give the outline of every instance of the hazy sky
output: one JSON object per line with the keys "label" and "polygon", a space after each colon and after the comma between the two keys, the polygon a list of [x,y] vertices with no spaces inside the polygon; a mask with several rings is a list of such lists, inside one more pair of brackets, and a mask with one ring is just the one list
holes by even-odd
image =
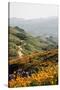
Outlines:
{"label": "hazy sky", "polygon": [[29,3],[31,4],[27,3],[21,3],[15,2],[11,2],[10,5],[10,17],[22,18],[27,19],[40,18],[49,17],[53,16],[57,16],[58,14],[58,7],[55,5],[49,5],[37,4],[33,4]]}

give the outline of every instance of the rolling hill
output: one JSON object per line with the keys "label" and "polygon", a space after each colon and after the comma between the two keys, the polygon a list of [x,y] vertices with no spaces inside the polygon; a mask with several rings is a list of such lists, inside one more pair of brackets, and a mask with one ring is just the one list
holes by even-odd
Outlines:
{"label": "rolling hill", "polygon": [[57,43],[58,45],[57,39],[56,41],[55,37],[51,36],[49,37],[45,37],[39,36],[35,37],[26,32],[25,30],[20,28],[16,26],[14,27],[9,27],[9,57],[12,56],[10,57],[14,57],[18,55],[18,51],[23,54],[30,54],[32,52],[40,51],[44,50],[48,50],[53,48],[57,48]]}
{"label": "rolling hill", "polygon": [[9,38],[8,37],[9,41],[8,46],[9,53],[8,53],[9,55],[8,60],[9,58],[8,65],[8,87],[12,88],[15,87],[33,86],[51,85],[57,85],[58,83],[58,48],[57,50],[58,46],[58,42],[55,36],[45,36],[41,35],[43,36],[38,35],[40,36],[35,36],[30,34],[23,29],[19,27],[15,26],[16,27],[11,27],[7,28],[10,30],[8,30]]}

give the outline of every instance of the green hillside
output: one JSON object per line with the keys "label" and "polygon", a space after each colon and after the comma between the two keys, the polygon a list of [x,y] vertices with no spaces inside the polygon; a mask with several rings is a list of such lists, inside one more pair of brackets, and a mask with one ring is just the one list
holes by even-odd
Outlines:
{"label": "green hillside", "polygon": [[21,53],[26,54],[31,54],[29,53],[39,51],[51,49],[52,48],[56,48],[57,46],[58,45],[54,43],[57,43],[53,41],[51,37],[49,38],[45,38],[45,41],[42,37],[38,36],[40,37],[34,37],[30,35],[30,34],[26,32],[22,29],[16,26],[17,27],[9,27],[9,57],[13,57],[18,56],[17,50],[18,52],[19,48],[18,47],[20,46],[22,48]]}
{"label": "green hillside", "polygon": [[26,31],[22,29],[16,26],[17,27],[9,27],[9,41],[8,39],[9,43],[8,41],[9,45],[8,47],[9,53],[8,51],[9,55],[8,68],[8,87],[19,87],[34,86],[50,85],[57,85],[58,83],[58,42],[57,44],[58,40],[56,43],[56,38],[49,36],[51,37],[39,36],[35,37],[26,32],[24,32]]}

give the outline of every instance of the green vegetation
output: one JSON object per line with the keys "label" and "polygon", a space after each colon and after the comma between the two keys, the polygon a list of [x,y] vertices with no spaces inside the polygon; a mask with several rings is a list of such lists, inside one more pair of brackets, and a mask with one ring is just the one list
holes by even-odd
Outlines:
{"label": "green vegetation", "polygon": [[[52,48],[53,49],[53,48],[57,48],[57,46],[54,41],[51,40],[51,37],[50,38],[48,38],[48,40],[47,39],[46,40],[43,40],[41,37],[34,37],[25,32],[24,30],[16,26],[16,27],[9,27],[9,51],[11,49],[11,51],[13,51],[12,49],[14,49],[14,51],[16,51],[16,53],[17,53],[18,46],[21,46],[22,49],[24,49],[22,51],[23,54],[30,54],[31,52],[34,52],[34,51],[43,51],[43,50],[50,50]],[[12,53],[9,55],[14,56],[14,54],[13,55],[11,55]],[[15,52],[14,52],[15,53]],[[17,55],[17,54],[16,55]]]}
{"label": "green vegetation", "polygon": [[8,60],[9,68],[9,79],[8,83],[9,87],[18,87],[31,86],[35,86],[50,85],[57,85],[58,83],[58,51],[57,46],[58,46],[56,42],[55,42],[53,37],[43,38],[39,36],[38,37],[34,37],[29,34],[22,29],[16,26],[17,27],[9,27],[9,43],[8,47],[9,51],[9,62]]}

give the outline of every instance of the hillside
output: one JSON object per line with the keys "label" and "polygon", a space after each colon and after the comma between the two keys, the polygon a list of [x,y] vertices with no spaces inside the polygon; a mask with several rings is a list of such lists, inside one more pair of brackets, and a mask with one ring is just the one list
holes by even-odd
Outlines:
{"label": "hillside", "polygon": [[57,48],[57,42],[54,40],[57,40],[53,37],[52,36],[48,37],[43,37],[42,39],[42,36],[40,37],[41,36],[35,37],[26,32],[25,31],[25,30],[20,28],[16,26],[17,27],[9,27],[9,57],[14,57],[18,56],[19,51],[21,54],[22,55],[26,54],[30,54],[32,52],[37,52],[35,51],[39,52],[37,51],[48,50],[53,48]]}
{"label": "hillside", "polygon": [[57,49],[53,49],[47,52],[47,51],[40,52],[38,54],[37,52],[35,53],[33,53],[27,56],[23,56],[22,58],[18,58],[18,57],[9,61],[9,80],[8,84],[9,82],[9,87],[19,87],[23,86],[21,87],[28,86],[34,86],[49,85],[57,85],[58,83],[58,51]]}
{"label": "hillside", "polygon": [[54,36],[37,36],[35,37],[27,32],[23,29],[16,26],[14,27],[9,27],[9,32],[8,30],[9,38],[9,43],[8,47],[9,51],[9,56],[8,60],[9,58],[8,65],[8,85],[10,88],[15,87],[33,86],[49,85],[57,85],[58,83],[58,42]]}

